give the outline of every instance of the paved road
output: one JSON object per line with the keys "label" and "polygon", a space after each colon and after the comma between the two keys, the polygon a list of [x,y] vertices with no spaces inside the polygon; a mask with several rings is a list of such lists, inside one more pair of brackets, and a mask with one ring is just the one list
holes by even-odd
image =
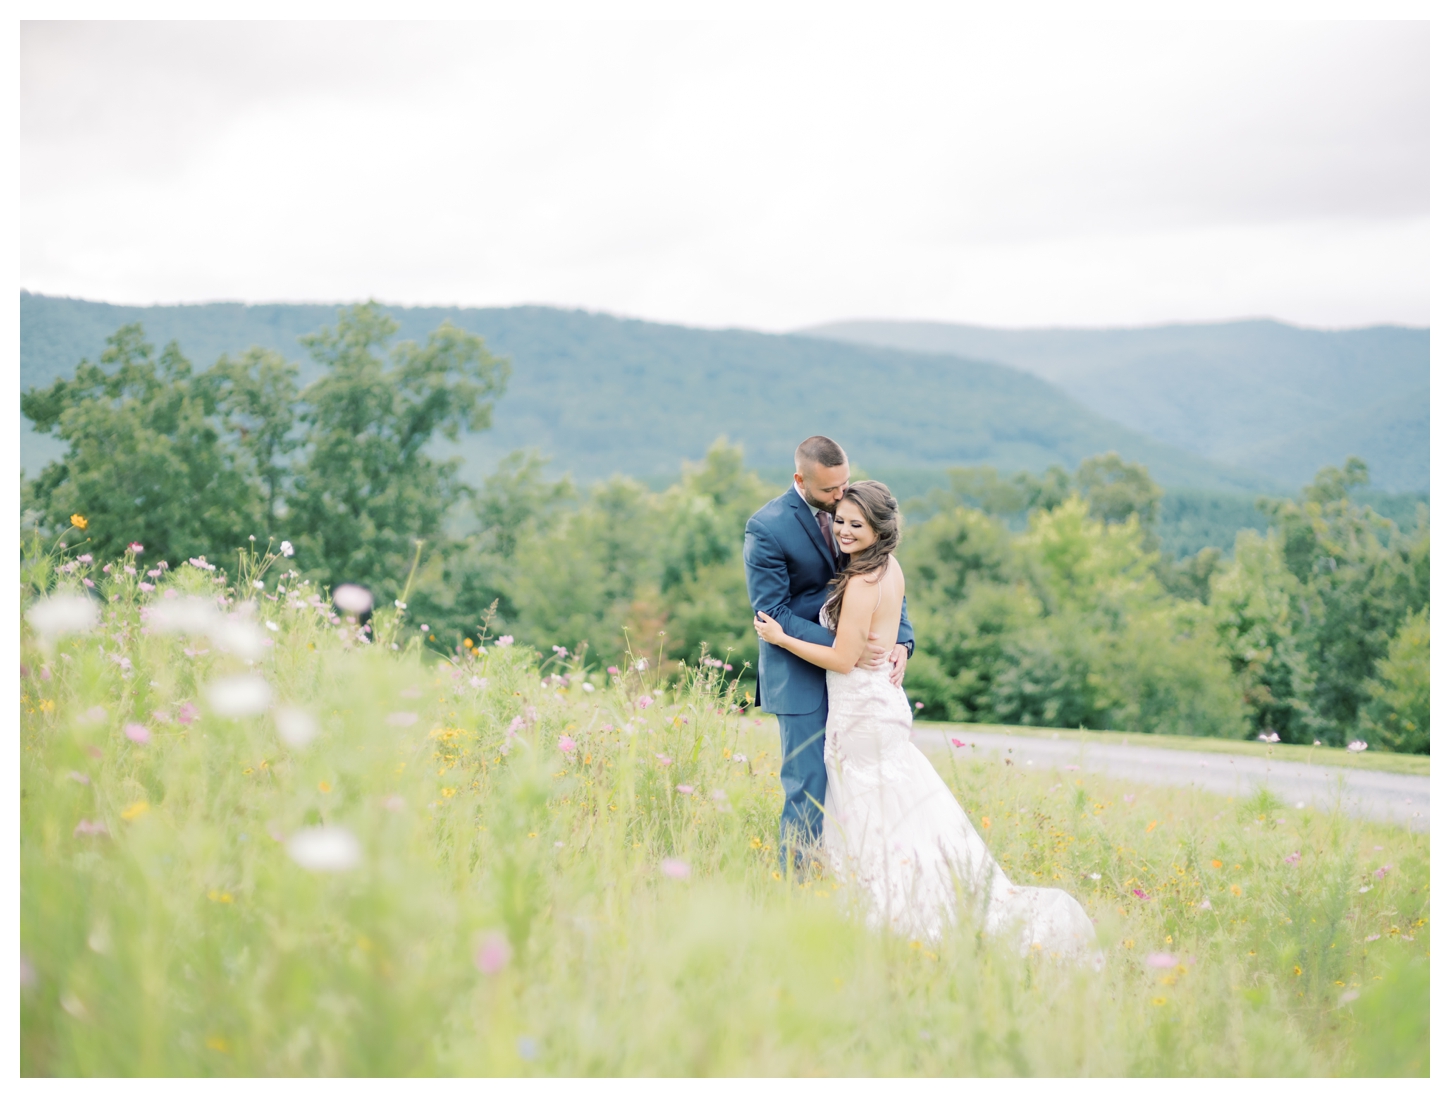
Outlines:
{"label": "paved road", "polygon": [[[1245,796],[1264,786],[1289,805],[1303,804],[1326,811],[1337,802],[1345,812],[1406,825],[1416,831],[1428,831],[1430,818],[1430,777],[1212,753],[1078,741],[1064,733],[1060,739],[973,731],[953,731],[922,727],[912,738],[922,750],[953,750],[960,756],[984,756],[994,760],[1011,757],[1015,765],[1049,769],[1078,768],[1084,772],[1158,785],[1196,786],[1218,794]],[[949,744],[953,736],[970,746],[957,749]]]}

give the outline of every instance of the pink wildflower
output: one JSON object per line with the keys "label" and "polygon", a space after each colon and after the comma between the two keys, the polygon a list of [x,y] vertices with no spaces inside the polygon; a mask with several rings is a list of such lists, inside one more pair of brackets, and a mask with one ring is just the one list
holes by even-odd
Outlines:
{"label": "pink wildflower", "polygon": [[1140,899],[1147,899],[1147,894],[1142,890],[1135,887],[1132,891],[1135,896]]}
{"label": "pink wildflower", "polygon": [[91,579],[87,577],[83,577],[82,580],[83,584],[88,587],[93,588],[95,587],[95,583]]}
{"label": "pink wildflower", "polygon": [[1176,967],[1177,963],[1177,959],[1173,954],[1158,952],[1147,955],[1145,962],[1149,967],[1163,969],[1170,969]]}
{"label": "pink wildflower", "polygon": [[1378,879],[1383,879],[1386,875],[1393,867],[1391,864],[1386,864],[1375,871],[1374,876]]}
{"label": "pink wildflower", "polygon": [[676,786],[677,791],[685,795],[692,795],[695,787],[692,785],[684,784],[680,784]]}
{"label": "pink wildflower", "polygon": [[642,710],[646,709],[654,703],[654,699],[648,696],[641,696],[636,703],[638,708]]}
{"label": "pink wildflower", "polygon": [[90,780],[88,776],[72,769],[67,776],[72,780],[83,785],[90,785]]}
{"label": "pink wildflower", "polygon": [[559,738],[558,745],[559,750],[567,755],[572,753],[577,747],[576,741],[568,735],[563,735]]}
{"label": "pink wildflower", "polygon": [[148,729],[143,725],[136,723],[127,723],[124,728],[124,732],[127,738],[139,744],[146,744],[150,742],[151,735]]}
{"label": "pink wildflower", "polygon": [[660,870],[664,875],[673,879],[685,879],[689,877],[691,870],[689,864],[681,860],[672,858],[666,858],[660,864]]}
{"label": "pink wildflower", "polygon": [[733,670],[733,665],[729,663],[725,663],[723,669],[728,672]]}
{"label": "pink wildflower", "polygon": [[93,557],[90,553],[80,555],[76,558],[79,563],[85,564],[89,564],[93,562]]}
{"label": "pink wildflower", "polygon": [[950,741],[955,748],[962,748],[968,746],[965,742],[956,738],[952,738]]}
{"label": "pink wildflower", "polygon": [[128,545],[128,551],[137,555],[144,553],[144,545],[138,542],[133,542]]}
{"label": "pink wildflower", "polygon": [[147,593],[153,592],[156,589],[155,585],[144,581],[138,582],[138,587],[142,592]]}
{"label": "pink wildflower", "polygon": [[656,753],[655,757],[664,765],[668,765],[672,762],[672,758],[666,754]]}
{"label": "pink wildflower", "polygon": [[475,952],[474,962],[479,971],[486,975],[495,975],[505,967],[511,958],[511,948],[506,938],[501,933],[494,931],[484,937]]}
{"label": "pink wildflower", "polygon": [[1287,865],[1295,866],[1300,863],[1301,858],[1299,852],[1295,851],[1286,856],[1284,860]]}
{"label": "pink wildflower", "polygon": [[199,715],[199,710],[192,702],[188,701],[182,704],[178,710],[177,719],[180,723],[189,724],[193,722]]}
{"label": "pink wildflower", "polygon": [[92,821],[82,818],[73,829],[73,836],[90,835],[108,835],[108,829],[102,821]]}
{"label": "pink wildflower", "polygon": [[510,646],[514,643],[514,639],[512,635],[504,635],[497,638],[495,642],[495,646],[502,647],[506,647]]}
{"label": "pink wildflower", "polygon": [[620,669],[616,666],[609,666],[607,669],[607,673],[612,676],[616,676],[620,674]]}

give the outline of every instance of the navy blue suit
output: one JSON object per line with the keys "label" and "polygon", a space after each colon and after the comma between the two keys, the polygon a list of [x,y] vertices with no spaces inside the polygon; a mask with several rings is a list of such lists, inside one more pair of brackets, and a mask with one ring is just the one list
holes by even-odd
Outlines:
{"label": "navy blue suit", "polygon": [[[828,594],[828,586],[837,569],[834,546],[828,545],[809,506],[793,487],[758,510],[746,523],[744,547],[747,587],[753,609],[775,618],[789,636],[830,647],[835,636],[817,621]],[[808,842],[819,838],[827,778],[824,757],[824,732],[827,715],[826,671],[779,647],[761,642],[758,666],[756,704],[778,717],[782,742],[781,780],[786,799],[781,822],[782,859],[785,853],[789,830]],[[914,639],[904,600],[897,641],[912,651]]]}

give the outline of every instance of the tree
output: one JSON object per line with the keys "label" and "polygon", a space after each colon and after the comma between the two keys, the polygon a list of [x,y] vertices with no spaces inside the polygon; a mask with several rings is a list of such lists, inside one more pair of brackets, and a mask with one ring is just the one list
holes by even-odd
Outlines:
{"label": "tree", "polygon": [[297,366],[271,350],[253,346],[236,361],[225,355],[208,371],[207,380],[212,388],[226,436],[249,460],[246,473],[262,487],[263,509],[269,535],[291,477],[287,457],[303,443],[297,434]]}
{"label": "tree", "polygon": [[1273,732],[1286,742],[1311,743],[1331,734],[1331,726],[1316,710],[1317,676],[1312,661],[1317,623],[1314,596],[1285,565],[1282,535],[1272,531],[1266,538],[1253,531],[1241,531],[1237,539],[1233,565],[1215,578],[1210,602],[1220,638],[1250,715],[1249,735]]}
{"label": "tree", "polygon": [[54,435],[69,444],[65,457],[48,465],[28,488],[27,500],[53,531],[67,528],[72,514],[83,515],[92,552],[99,557],[118,557],[130,541],[144,544],[148,560],[175,559],[200,554],[217,554],[238,545],[259,528],[264,502],[238,453],[220,437],[218,391],[207,375],[197,376],[174,342],[157,359],[140,325],[126,325],[109,338],[98,365],[82,360],[72,377],[22,394],[21,409],[40,432]]}
{"label": "tree", "polygon": [[1352,456],[1341,469],[1325,467],[1297,500],[1266,500],[1259,502],[1282,539],[1284,565],[1302,585],[1301,614],[1306,626],[1305,646],[1315,673],[1314,710],[1327,724],[1334,742],[1344,742],[1358,733],[1360,708],[1367,700],[1378,662],[1386,657],[1391,641],[1407,614],[1429,605],[1429,533],[1426,525],[1408,534],[1350,497],[1351,488],[1369,481],[1365,463]]}
{"label": "tree", "polygon": [[398,326],[374,302],[341,310],[338,324],[301,340],[326,373],[301,393],[305,448],[287,499],[289,523],[306,567],[327,582],[393,583],[400,587],[413,555],[415,540],[432,538],[464,491],[456,476],[458,460],[442,461],[430,457],[425,449],[438,435],[455,441],[461,428],[480,431],[489,425],[493,398],[504,390],[508,365],[490,355],[480,338],[444,322],[421,347],[411,342],[399,343],[384,359],[383,348]]}
{"label": "tree", "polygon": [[1376,677],[1368,685],[1368,702],[1362,712],[1362,733],[1370,742],[1394,751],[1430,754],[1430,635],[1428,607],[1408,615],[1390,645],[1386,657],[1376,664]]}
{"label": "tree", "polygon": [[1092,516],[1110,524],[1127,522],[1130,516],[1136,516],[1144,538],[1145,547],[1152,550],[1157,548],[1157,537],[1154,528],[1157,524],[1163,491],[1151,478],[1146,467],[1140,463],[1124,461],[1115,451],[1085,459],[1079,466],[1074,479],[1078,490],[1088,502]]}

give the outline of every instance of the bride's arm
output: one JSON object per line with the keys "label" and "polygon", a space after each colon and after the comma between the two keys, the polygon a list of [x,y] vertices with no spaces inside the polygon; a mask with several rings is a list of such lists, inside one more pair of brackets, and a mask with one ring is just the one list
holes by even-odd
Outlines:
{"label": "bride's arm", "polygon": [[848,581],[833,646],[827,646],[800,640],[785,633],[780,624],[762,612],[756,613],[755,628],[762,640],[782,648],[817,666],[842,673],[848,673],[861,658],[866,648],[873,606],[872,585],[868,585],[864,577],[857,577]]}

